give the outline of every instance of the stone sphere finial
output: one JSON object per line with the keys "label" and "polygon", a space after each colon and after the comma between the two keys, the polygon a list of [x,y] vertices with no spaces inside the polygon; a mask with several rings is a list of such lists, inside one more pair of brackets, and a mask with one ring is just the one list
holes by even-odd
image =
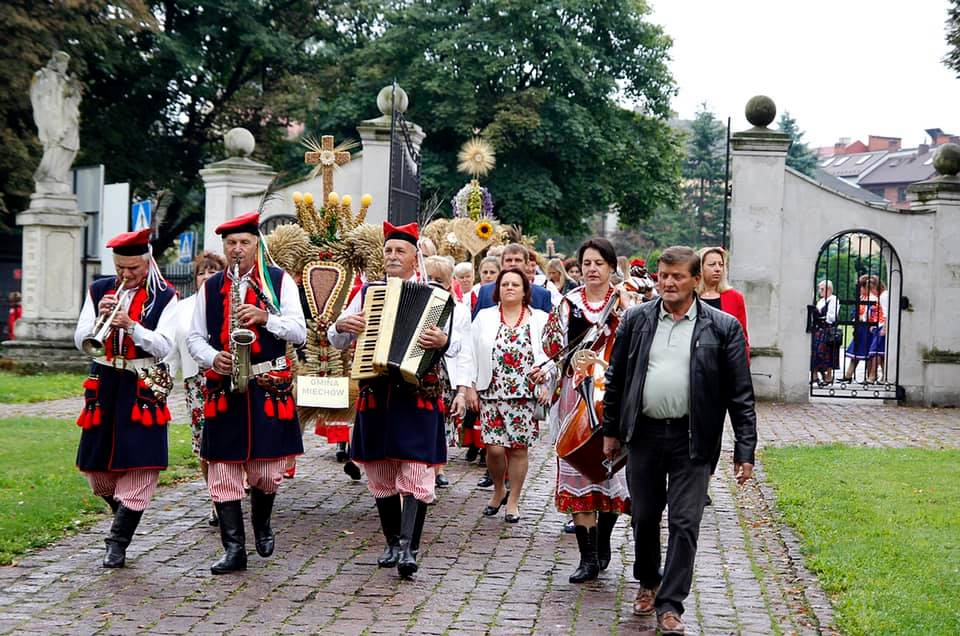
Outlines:
{"label": "stone sphere finial", "polygon": [[960,145],[953,143],[948,143],[943,145],[936,151],[933,161],[933,166],[940,175],[953,177],[960,173]]}
{"label": "stone sphere finial", "polygon": [[762,128],[768,126],[774,121],[776,114],[776,105],[772,99],[763,95],[758,95],[751,98],[747,103],[745,109],[745,114],[747,121],[754,126]]}
{"label": "stone sphere finial", "polygon": [[250,131],[241,127],[237,127],[228,131],[224,137],[224,144],[229,157],[249,157],[253,152],[255,148],[255,141],[254,137]]}
{"label": "stone sphere finial", "polygon": [[[393,84],[385,87],[378,93],[377,100],[377,105],[380,111],[383,115],[388,117],[392,115],[393,101],[392,96]],[[405,91],[397,84],[396,91],[396,109],[398,113],[405,113],[408,107],[409,103],[408,97]]]}

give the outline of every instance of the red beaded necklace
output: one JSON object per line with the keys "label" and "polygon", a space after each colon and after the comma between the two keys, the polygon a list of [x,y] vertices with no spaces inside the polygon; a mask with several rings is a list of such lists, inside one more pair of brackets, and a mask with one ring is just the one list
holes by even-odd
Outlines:
{"label": "red beaded necklace", "polygon": [[603,301],[597,306],[591,305],[587,299],[586,290],[586,285],[581,288],[581,298],[584,305],[587,310],[594,313],[597,313],[603,310],[613,293],[614,288],[609,286],[606,295]]}
{"label": "red beaded necklace", "polygon": [[506,322],[504,318],[503,308],[502,303],[499,308],[500,316],[500,320],[502,324],[515,330],[522,322],[525,314],[526,308],[523,306],[521,306],[521,310],[518,318],[515,324],[511,325]]}

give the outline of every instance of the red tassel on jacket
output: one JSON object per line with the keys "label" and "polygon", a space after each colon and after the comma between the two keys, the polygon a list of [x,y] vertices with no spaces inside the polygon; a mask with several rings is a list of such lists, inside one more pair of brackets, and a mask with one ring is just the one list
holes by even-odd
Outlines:
{"label": "red tassel on jacket", "polygon": [[269,418],[274,418],[276,414],[276,408],[274,404],[274,400],[271,396],[266,396],[264,403],[264,411],[265,415]]}
{"label": "red tassel on jacket", "polygon": [[97,391],[99,382],[97,378],[93,377],[89,377],[84,380],[83,385],[84,390],[90,390]]}
{"label": "red tassel on jacket", "polygon": [[221,392],[218,399],[217,404],[217,413],[225,413],[228,409],[228,404],[225,392]]}
{"label": "red tassel on jacket", "polygon": [[376,409],[377,407],[376,401],[373,393],[369,392],[367,395],[367,407],[371,409]]}
{"label": "red tassel on jacket", "polygon": [[205,400],[204,405],[204,417],[208,419],[216,417],[217,412],[216,409],[216,402],[212,397]]}
{"label": "red tassel on jacket", "polygon": [[142,412],[142,424],[147,427],[151,427],[154,423],[154,417],[152,412],[150,408],[144,408]]}
{"label": "red tassel on jacket", "polygon": [[285,414],[283,418],[284,420],[289,421],[293,420],[295,416],[295,403],[291,396],[287,396],[284,401],[285,409]]}
{"label": "red tassel on jacket", "polygon": [[99,405],[96,405],[92,413],[92,420],[91,422],[92,426],[99,426],[101,423],[101,409]]}
{"label": "red tassel on jacket", "polygon": [[81,413],[76,422],[78,426],[85,430],[89,427],[89,412],[85,407],[81,412]]}
{"label": "red tassel on jacket", "polygon": [[141,409],[138,403],[134,403],[131,413],[131,421],[138,423],[142,421]]}

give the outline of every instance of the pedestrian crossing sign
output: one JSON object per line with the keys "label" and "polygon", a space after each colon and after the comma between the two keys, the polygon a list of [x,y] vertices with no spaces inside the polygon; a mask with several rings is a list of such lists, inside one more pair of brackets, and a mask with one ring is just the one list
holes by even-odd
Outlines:
{"label": "pedestrian crossing sign", "polygon": [[151,227],[152,213],[152,206],[150,200],[138,201],[132,205],[131,220],[132,231],[137,231]]}

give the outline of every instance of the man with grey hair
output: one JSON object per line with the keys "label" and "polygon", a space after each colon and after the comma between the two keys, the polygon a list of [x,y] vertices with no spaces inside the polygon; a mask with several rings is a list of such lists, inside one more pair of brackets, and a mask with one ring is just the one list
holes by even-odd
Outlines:
{"label": "man with grey hair", "polygon": [[[744,334],[738,320],[701,302],[695,292],[700,276],[700,258],[693,249],[678,246],[665,249],[658,262],[660,299],[629,308],[620,324],[606,375],[603,421],[604,453],[612,461],[620,454],[621,443],[627,445],[627,466],[635,542],[634,576],[641,585],[632,609],[636,615],[657,615],[657,628],[664,634],[684,634],[683,603],[690,590],[699,529],[713,460],[719,453],[725,417],[729,412],[735,437],[733,472],[741,486],[752,474],[756,441],[756,418],[752,383],[747,362]],[[665,506],[668,510],[669,535],[664,568],[661,576],[660,522]]]}

